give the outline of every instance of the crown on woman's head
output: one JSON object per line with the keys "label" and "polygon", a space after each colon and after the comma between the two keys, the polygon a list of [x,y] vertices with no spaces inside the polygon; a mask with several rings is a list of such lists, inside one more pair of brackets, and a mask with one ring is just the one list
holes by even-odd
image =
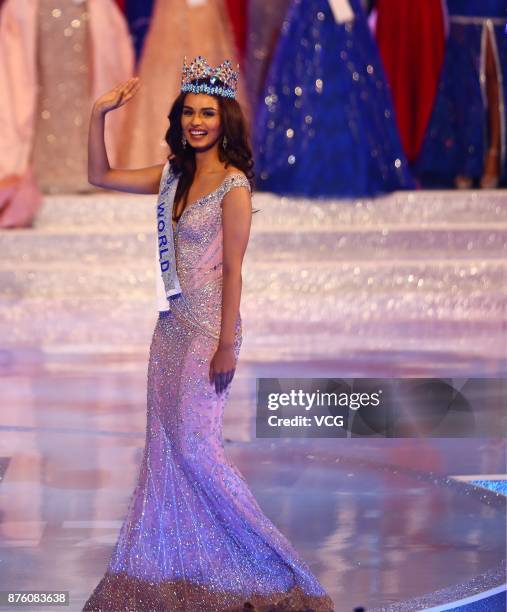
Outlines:
{"label": "crown on woman's head", "polygon": [[[182,73],[182,92],[203,93],[210,95],[219,95],[231,98],[235,98],[239,76],[239,65],[237,65],[237,70],[234,71],[230,61],[226,60],[219,66],[215,68],[211,67],[203,56],[198,56],[187,66],[187,59],[185,56]],[[206,83],[198,83],[195,81],[207,79],[210,84]]]}

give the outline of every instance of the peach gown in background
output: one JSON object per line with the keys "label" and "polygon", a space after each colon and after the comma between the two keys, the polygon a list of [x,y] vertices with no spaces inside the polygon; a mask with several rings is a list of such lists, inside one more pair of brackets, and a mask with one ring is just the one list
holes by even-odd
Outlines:
{"label": "peach gown in background", "polygon": [[[127,121],[120,153],[120,165],[129,168],[143,167],[163,163],[168,157],[168,148],[165,142],[165,135],[169,125],[168,115],[173,102],[180,92],[183,61],[186,54],[188,62],[202,54],[213,68],[228,58],[236,69],[237,55],[230,20],[223,0],[156,0],[149,31],[146,37],[138,71],[142,87],[127,106]],[[243,80],[241,75],[238,90],[238,99],[246,116],[249,117]]]}

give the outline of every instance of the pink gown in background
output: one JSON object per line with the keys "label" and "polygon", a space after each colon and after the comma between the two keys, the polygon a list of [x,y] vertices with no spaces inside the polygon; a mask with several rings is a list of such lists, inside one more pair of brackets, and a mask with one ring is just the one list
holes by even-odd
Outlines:
{"label": "pink gown in background", "polygon": [[[6,0],[1,7],[0,26],[0,228],[28,227],[32,224],[42,200],[41,193],[74,193],[92,190],[87,178],[87,137],[89,117],[92,104],[97,97],[132,75],[134,67],[134,51],[125,19],[113,0]],[[112,162],[116,163],[116,153],[125,110],[121,110],[107,121],[106,138]]]}
{"label": "pink gown in background", "polygon": [[[128,119],[121,148],[120,163],[123,167],[134,168],[164,163],[168,156],[168,148],[165,141],[165,135],[169,125],[167,119],[172,103],[180,92],[183,61],[186,55],[189,64],[198,54],[204,56],[210,65],[217,66],[227,59],[236,67],[237,55],[229,16],[222,0],[157,0],[154,6],[150,27],[146,37],[138,71],[142,87],[126,108]],[[238,99],[247,118],[249,114],[241,77],[238,89]]]}
{"label": "pink gown in background", "polygon": [[[328,612],[333,610],[333,603],[315,577],[285,537],[262,512],[241,473],[225,454],[222,437],[222,416],[231,386],[218,396],[209,380],[210,362],[218,346],[221,322],[222,278],[222,198],[232,189],[250,187],[244,174],[237,173],[227,177],[215,191],[191,204],[183,212],[175,230],[176,265],[182,293],[170,299],[170,310],[160,313],[152,339],[148,369],[147,433],[138,481],[106,573],[85,605],[84,611],[215,612],[253,610],[282,610]],[[242,321],[238,313],[234,349],[238,359],[242,340]],[[252,607],[243,608],[248,601]]]}

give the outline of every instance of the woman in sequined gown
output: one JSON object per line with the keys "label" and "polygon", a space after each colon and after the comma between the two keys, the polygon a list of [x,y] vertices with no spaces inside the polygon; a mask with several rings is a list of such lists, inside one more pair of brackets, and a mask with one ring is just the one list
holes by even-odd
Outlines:
{"label": "woman in sequined gown", "polygon": [[[250,185],[252,161],[239,104],[234,100],[197,93],[180,94],[172,108],[167,139],[174,157],[168,163],[137,170],[110,170],[102,137],[105,113],[131,99],[139,86],[134,79],[97,101],[90,125],[90,181],[99,186],[138,193],[155,193],[177,176],[177,187],[172,203],[176,265],[182,292],[167,300],[161,288],[160,314],[152,338],[148,370],[148,403],[146,440],[138,482],[105,575],[87,602],[83,610],[199,612],[254,610],[332,611],[333,603],[294,548],[262,512],[240,472],[225,454],[222,438],[222,416],[243,339],[239,308],[241,289],[241,263],[248,239],[251,219]],[[162,282],[158,260],[159,288]]]}

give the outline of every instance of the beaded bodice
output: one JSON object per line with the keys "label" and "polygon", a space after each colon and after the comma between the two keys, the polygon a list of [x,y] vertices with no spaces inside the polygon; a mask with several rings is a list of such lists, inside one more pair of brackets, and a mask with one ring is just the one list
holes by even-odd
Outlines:
{"label": "beaded bodice", "polygon": [[[174,229],[174,237],[176,257],[176,267],[182,293],[170,299],[170,308],[176,316],[197,327],[200,331],[218,339],[220,332],[221,316],[223,245],[222,220],[222,199],[233,188],[242,187],[251,188],[248,179],[242,173],[235,173],[227,176],[215,190],[195,201],[183,211]],[[238,315],[237,336],[241,336],[241,317]]]}

